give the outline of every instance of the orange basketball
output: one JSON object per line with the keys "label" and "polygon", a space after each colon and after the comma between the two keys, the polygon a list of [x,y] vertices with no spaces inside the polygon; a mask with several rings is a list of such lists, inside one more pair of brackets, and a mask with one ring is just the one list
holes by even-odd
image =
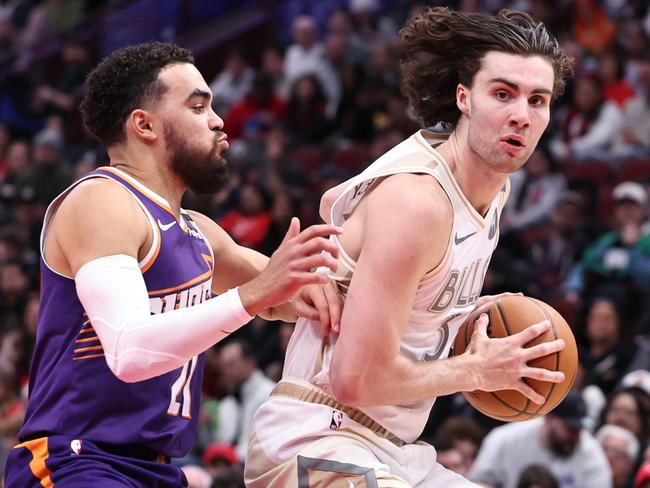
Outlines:
{"label": "orange basketball", "polygon": [[[495,338],[504,337],[518,332],[538,322],[548,319],[553,327],[526,345],[532,346],[557,339],[564,339],[566,346],[562,351],[538,358],[529,362],[529,366],[564,372],[565,378],[562,383],[554,383],[527,378],[523,378],[536,392],[545,397],[545,402],[539,406],[514,389],[491,392],[475,391],[463,393],[468,402],[485,415],[503,421],[515,421],[528,420],[547,414],[561,402],[572,387],[576,376],[578,357],[575,339],[568,324],[557,311],[542,301],[522,296],[506,296],[496,300],[488,312],[489,320],[488,335]],[[464,352],[471,338],[473,327],[462,326],[457,335],[454,344],[454,355],[459,355]]]}

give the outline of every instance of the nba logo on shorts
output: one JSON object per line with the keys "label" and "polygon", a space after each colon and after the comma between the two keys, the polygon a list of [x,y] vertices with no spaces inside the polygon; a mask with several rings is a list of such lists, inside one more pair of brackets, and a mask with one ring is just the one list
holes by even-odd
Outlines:
{"label": "nba logo on shorts", "polygon": [[81,451],[82,440],[76,439],[70,442],[70,447],[75,455],[79,455]]}
{"label": "nba logo on shorts", "polygon": [[335,410],[333,411],[332,412],[332,416],[330,425],[330,429],[333,430],[337,430],[341,427],[343,418],[343,413]]}

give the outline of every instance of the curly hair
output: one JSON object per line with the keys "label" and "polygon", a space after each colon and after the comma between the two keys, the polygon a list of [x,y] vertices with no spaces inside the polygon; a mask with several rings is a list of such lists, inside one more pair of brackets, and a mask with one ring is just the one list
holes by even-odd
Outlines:
{"label": "curly hair", "polygon": [[489,51],[495,51],[526,56],[538,55],[547,58],[553,66],[554,76],[553,98],[557,98],[563,92],[566,78],[573,75],[573,60],[564,54],[555,38],[548,32],[543,24],[536,22],[526,13],[503,10],[496,16],[478,13],[468,13],[453,11],[445,7],[428,8],[422,15],[413,18],[400,30],[401,53],[402,93],[407,96],[417,118],[428,127],[440,122],[449,127],[455,127],[461,114],[456,105],[456,87],[460,83],[470,87],[485,54]]}
{"label": "curly hair", "polygon": [[150,42],[127,47],[113,52],[101,61],[89,74],[85,82],[85,91],[80,107],[83,123],[93,136],[107,147],[124,141],[124,123],[133,110],[160,98],[168,88],[158,77],[161,70],[170,65],[178,63],[194,63],[194,58],[189,51],[171,43]]}

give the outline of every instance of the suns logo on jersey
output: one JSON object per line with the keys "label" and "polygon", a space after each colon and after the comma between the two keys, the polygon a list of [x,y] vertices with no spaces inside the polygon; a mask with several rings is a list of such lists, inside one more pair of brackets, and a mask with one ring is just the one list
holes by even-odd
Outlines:
{"label": "suns logo on jersey", "polygon": [[194,306],[210,298],[211,280],[204,282],[184,290],[176,291],[160,297],[150,297],[150,306],[152,314],[164,313],[172,310]]}

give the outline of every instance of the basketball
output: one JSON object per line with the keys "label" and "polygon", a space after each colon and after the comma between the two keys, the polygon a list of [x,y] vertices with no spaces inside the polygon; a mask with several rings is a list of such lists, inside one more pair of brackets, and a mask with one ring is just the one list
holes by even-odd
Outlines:
{"label": "basketball", "polygon": [[[536,404],[516,390],[504,390],[492,392],[476,391],[462,393],[468,402],[482,413],[495,419],[508,422],[534,419],[550,412],[563,400],[573,385],[576,376],[578,357],[575,339],[569,325],[557,311],[542,301],[524,296],[507,296],[497,299],[488,312],[489,319],[488,336],[494,338],[505,337],[521,331],[533,324],[546,320],[551,321],[551,328],[543,334],[528,343],[526,347],[532,346],[557,339],[563,339],[566,347],[561,351],[529,361],[528,366],[543,368],[553,371],[562,371],[566,377],[562,383],[554,383],[527,378],[523,378],[536,392],[545,397],[545,402],[541,405]],[[454,345],[454,355],[462,354],[470,341],[474,325],[468,327],[465,323],[457,334]]]}

